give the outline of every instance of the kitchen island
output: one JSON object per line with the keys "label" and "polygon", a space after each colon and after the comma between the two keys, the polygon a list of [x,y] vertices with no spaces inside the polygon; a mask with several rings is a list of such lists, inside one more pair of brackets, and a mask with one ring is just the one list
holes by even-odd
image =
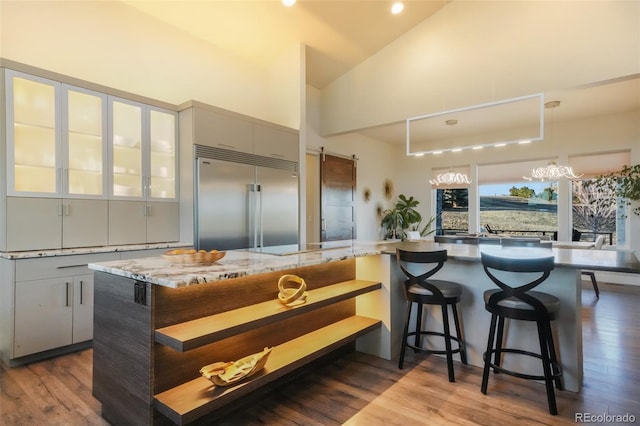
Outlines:
{"label": "kitchen island", "polygon": [[[355,349],[388,359],[396,358],[400,345],[405,304],[400,283],[404,280],[393,255],[398,247],[414,250],[448,249],[449,261],[436,277],[460,282],[464,288],[461,310],[470,364],[481,365],[490,318],[482,301],[482,291],[493,286],[486,276],[479,261],[481,249],[498,250],[479,246],[441,244],[430,242],[405,242],[389,244],[354,244],[347,247],[279,256],[245,251],[229,251],[225,258],[212,265],[175,265],[163,257],[111,262],[89,265],[96,271],[94,349],[94,395],[101,401],[105,418],[117,424],[152,424],[168,418],[176,423],[187,423],[216,410],[338,348],[355,341]],[[568,390],[579,391],[582,378],[581,294],[580,269],[612,271],[640,274],[640,261],[630,252],[559,249],[553,249],[557,268],[540,288],[561,298],[562,311],[556,330],[560,359],[565,371],[565,385]],[[213,362],[233,360],[262,350],[266,346],[275,347],[265,369],[251,379],[235,387],[215,388],[197,373],[200,367]],[[291,308],[276,302],[278,278],[284,274],[295,274],[304,278],[310,288],[307,303]],[[531,345],[526,324],[512,324],[509,329],[508,341]]]}
{"label": "kitchen island", "polygon": [[[356,279],[356,258],[380,253],[374,249],[350,246],[345,248],[279,256],[243,251],[229,251],[223,259],[210,265],[173,263],[165,257],[125,260],[89,265],[95,272],[94,359],[93,394],[102,404],[102,414],[111,423],[120,425],[161,424],[170,421],[185,425],[207,415],[216,415],[228,405],[298,369],[347,345],[353,345],[356,339],[380,328],[380,320],[375,316],[363,315],[360,298],[371,293],[374,300],[379,299],[381,285],[378,281]],[[249,379],[233,386],[217,387],[199,374],[200,367],[219,361],[232,361],[261,351],[266,347],[273,347],[265,367]],[[304,304],[286,306],[278,301],[278,280],[284,274],[293,274],[305,279],[308,294]]]}

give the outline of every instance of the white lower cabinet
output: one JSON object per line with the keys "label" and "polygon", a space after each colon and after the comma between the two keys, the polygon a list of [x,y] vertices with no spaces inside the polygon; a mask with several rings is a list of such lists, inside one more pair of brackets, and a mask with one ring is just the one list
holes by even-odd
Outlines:
{"label": "white lower cabinet", "polygon": [[0,351],[3,361],[10,365],[17,365],[51,355],[53,349],[57,353],[64,353],[84,346],[76,344],[93,340],[94,274],[87,264],[136,257],[156,256],[165,251],[165,248],[143,250],[19,259],[11,260],[0,258]]}
{"label": "white lower cabinet", "polygon": [[[19,357],[93,339],[92,321],[93,305],[93,296],[89,301],[87,292],[93,285],[93,276],[89,274],[81,277],[69,277],[20,282],[16,282],[15,307],[15,323],[14,356]],[[83,293],[84,303],[80,304],[80,293]]]}

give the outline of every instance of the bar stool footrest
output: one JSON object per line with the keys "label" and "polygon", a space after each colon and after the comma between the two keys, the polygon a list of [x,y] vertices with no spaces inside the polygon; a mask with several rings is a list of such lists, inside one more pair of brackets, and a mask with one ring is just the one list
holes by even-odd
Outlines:
{"label": "bar stool footrest", "polygon": [[[416,351],[431,354],[444,355],[448,354],[446,350],[434,350],[426,348],[419,347],[408,342],[410,336],[416,336],[417,332],[411,332],[407,334],[407,342],[405,342],[406,346]],[[450,340],[457,342],[459,348],[452,348],[451,353],[460,353],[464,350],[465,346],[464,341],[459,338],[454,336],[450,336]],[[441,332],[431,331],[421,331],[419,335],[427,335],[434,336],[445,337],[445,334]]]}
{"label": "bar stool footrest", "polygon": [[[495,371],[520,378],[532,380],[540,380],[544,381],[546,377],[539,375],[534,375],[526,374],[507,369],[492,362],[490,362],[490,367]],[[506,348],[500,348],[500,354],[508,353],[512,353],[529,356],[542,360],[542,356],[540,354],[528,351],[518,349]],[[562,375],[562,367],[557,363],[551,361],[552,367],[557,372],[552,372],[551,377],[553,379],[559,379]],[[499,351],[494,349],[488,352],[490,356]],[[483,361],[484,359],[486,362],[487,352],[483,352]]]}

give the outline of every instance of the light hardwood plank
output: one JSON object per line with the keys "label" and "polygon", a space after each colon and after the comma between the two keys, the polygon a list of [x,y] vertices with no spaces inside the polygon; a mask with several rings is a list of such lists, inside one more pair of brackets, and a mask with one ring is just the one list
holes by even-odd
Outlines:
{"label": "light hardwood plank", "polygon": [[[580,394],[563,391],[557,393],[559,416],[548,415],[543,385],[503,375],[492,375],[487,396],[480,392],[481,369],[456,363],[456,383],[449,383],[446,376],[446,364],[442,358],[409,352],[405,369],[399,371],[396,361],[388,361],[356,352],[341,356],[331,363],[296,376],[289,382],[265,395],[248,400],[248,405],[207,424],[232,425],[399,425],[413,424],[436,425],[575,425],[574,418],[576,412],[632,414],[640,421],[640,310],[640,288],[612,286],[600,282],[601,298],[595,301],[591,285],[583,287],[583,322],[585,373],[583,389]],[[100,404],[91,397],[91,349],[22,367],[0,369],[0,424],[9,426],[20,425],[108,425],[100,416]]]}

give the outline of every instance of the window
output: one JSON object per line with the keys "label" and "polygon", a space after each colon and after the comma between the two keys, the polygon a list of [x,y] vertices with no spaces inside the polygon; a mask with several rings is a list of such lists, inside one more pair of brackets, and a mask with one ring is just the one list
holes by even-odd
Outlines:
{"label": "window", "polygon": [[533,168],[547,164],[546,160],[524,162],[479,166],[478,171],[480,207],[480,224],[487,232],[504,233],[527,236],[553,236],[558,229],[557,208],[557,182],[550,182],[528,181],[523,177]]}
{"label": "window", "polygon": [[617,201],[612,194],[603,192],[589,185],[591,179],[577,180],[572,182],[572,214],[573,228],[579,232],[575,234],[580,236],[580,240],[591,241],[595,241],[598,235],[605,235],[607,238],[605,244],[616,244],[617,240],[616,231],[618,219],[619,219]]}
{"label": "window", "polygon": [[582,179],[573,181],[571,187],[572,191],[571,204],[573,226],[580,234],[580,239],[584,241],[595,241],[598,235],[606,236],[605,244],[610,244],[624,246],[626,242],[626,214],[624,204],[612,194],[600,191],[588,184],[597,176],[620,170],[623,164],[630,164],[630,151],[621,152],[603,153],[569,157],[569,163],[577,174],[582,175]]}
{"label": "window", "polygon": [[464,233],[469,232],[468,192],[468,188],[450,188],[446,189],[437,189],[436,194],[436,230],[438,235],[449,234]]}

